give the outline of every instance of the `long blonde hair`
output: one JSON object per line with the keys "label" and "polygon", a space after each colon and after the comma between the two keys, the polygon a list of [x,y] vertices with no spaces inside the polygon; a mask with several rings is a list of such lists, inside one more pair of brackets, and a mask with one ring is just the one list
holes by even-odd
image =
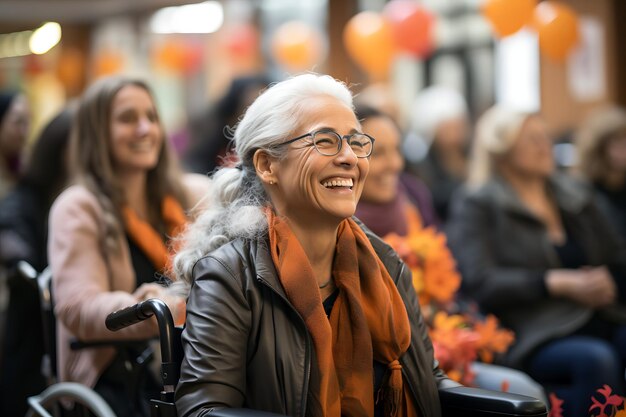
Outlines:
{"label": "long blonde hair", "polygon": [[[86,186],[96,197],[104,212],[105,236],[105,245],[111,249],[116,249],[115,240],[123,231],[121,209],[126,202],[121,182],[117,175],[113,164],[110,135],[110,127],[113,101],[118,92],[123,88],[131,85],[144,89],[154,101],[153,95],[148,85],[140,79],[116,76],[101,79],[90,86],[80,100],[70,137],[70,160],[73,182]],[[150,218],[158,221],[162,218],[160,214],[161,200],[168,194],[174,196],[183,206],[187,205],[180,180],[181,175],[168,142],[164,137],[163,144],[156,166],[148,172],[147,181],[148,206],[151,211]],[[157,112],[158,123],[161,123]],[[158,228],[163,228],[159,223]]]}

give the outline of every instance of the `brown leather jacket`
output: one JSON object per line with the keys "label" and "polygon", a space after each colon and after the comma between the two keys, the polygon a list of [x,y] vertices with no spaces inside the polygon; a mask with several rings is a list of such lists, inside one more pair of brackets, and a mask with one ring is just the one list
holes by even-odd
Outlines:
{"label": "brown leather jacket", "polygon": [[[195,281],[188,300],[186,329],[183,334],[184,358],[176,394],[176,405],[180,416],[202,416],[219,407],[244,407],[298,417],[305,417],[311,366],[314,360],[314,350],[304,322],[289,302],[279,281],[269,252],[267,239],[262,238],[255,241],[239,239],[229,243],[199,261],[194,268]],[[401,359],[404,375],[422,416],[436,417],[441,415],[437,388],[440,384],[454,385],[438,367],[412,284],[410,271],[388,245],[363,227],[396,284],[408,310],[411,324],[411,345]]]}

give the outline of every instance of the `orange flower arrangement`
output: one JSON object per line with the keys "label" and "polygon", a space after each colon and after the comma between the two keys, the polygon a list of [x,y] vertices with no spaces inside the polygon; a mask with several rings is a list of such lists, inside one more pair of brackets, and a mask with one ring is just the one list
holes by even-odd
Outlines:
{"label": "orange flower arrangement", "polygon": [[435,352],[435,356],[443,370],[453,379],[467,385],[471,385],[474,376],[470,368],[470,363],[479,358],[484,362],[492,362],[495,354],[505,352],[513,341],[514,337],[511,331],[499,328],[498,321],[494,316],[490,315],[483,319],[479,319],[471,314],[448,314],[458,307],[455,302],[455,295],[460,286],[461,280],[453,257],[447,246],[445,236],[432,228],[417,227],[414,221],[413,227],[409,227],[410,233],[405,237],[394,234],[387,235],[384,239],[399,255],[411,270],[413,279],[413,284],[418,296],[422,312],[429,327],[429,333]]}
{"label": "orange flower arrangement", "polygon": [[[615,394],[610,386],[605,384],[602,388],[597,389],[595,394],[592,394],[591,399],[591,405],[589,408],[589,416],[606,417],[626,417],[626,403],[625,398],[617,394]],[[548,417],[569,417],[564,414],[563,405],[564,401],[558,397],[557,397],[555,393],[550,393],[549,397],[550,405],[550,409]],[[602,396],[601,400],[598,400],[596,394],[600,394]]]}
{"label": "orange flower arrangement", "polygon": [[455,263],[446,245],[446,239],[444,235],[439,233],[433,228],[425,228],[416,233],[411,233],[406,237],[401,237],[396,234],[390,234],[384,239],[396,250],[411,269],[413,276],[413,284],[418,294],[421,305],[427,305],[433,300],[442,303],[450,302],[460,285],[461,279],[455,268]]}

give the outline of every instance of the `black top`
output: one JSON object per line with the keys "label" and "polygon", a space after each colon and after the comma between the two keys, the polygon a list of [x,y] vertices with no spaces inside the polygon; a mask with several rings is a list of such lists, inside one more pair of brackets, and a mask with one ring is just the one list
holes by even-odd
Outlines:
{"label": "black top", "polygon": [[128,235],[127,240],[129,247],[132,264],[136,277],[136,288],[145,283],[151,283],[157,281],[157,272],[155,267],[146,255],[134,242]]}
{"label": "black top", "polygon": [[[153,354],[152,349],[147,341],[134,341],[117,344],[117,353],[110,365],[106,368],[98,380],[94,388],[109,404],[118,416],[132,416],[147,417],[151,414],[148,405],[148,399],[157,398],[160,387],[159,383],[147,368]],[[158,281],[156,268],[145,254],[127,234],[127,242],[129,246],[131,261],[136,277],[136,289],[143,284]]]}
{"label": "black top", "polygon": [[588,265],[588,260],[584,249],[576,238],[572,235],[571,228],[564,213],[561,213],[561,217],[564,219],[563,224],[565,235],[565,241],[560,245],[553,245],[556,251],[563,268],[570,269],[576,269]]}

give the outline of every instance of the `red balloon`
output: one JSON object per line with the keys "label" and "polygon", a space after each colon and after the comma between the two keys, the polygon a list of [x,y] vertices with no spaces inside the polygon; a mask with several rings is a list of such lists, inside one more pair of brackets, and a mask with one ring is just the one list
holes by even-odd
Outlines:
{"label": "red balloon", "polygon": [[190,42],[185,45],[182,67],[183,71],[186,75],[190,75],[196,73],[200,71],[202,67],[204,58],[204,48],[202,42]]}
{"label": "red balloon", "polygon": [[238,24],[224,29],[224,44],[229,54],[234,57],[247,57],[252,55],[257,52],[259,41],[259,34],[255,27],[249,24]]}
{"label": "red balloon", "polygon": [[387,20],[391,23],[395,43],[397,48],[401,51],[407,52],[416,57],[421,58],[427,57],[433,50],[433,41],[434,17],[432,13],[419,4],[414,1],[408,0],[392,0],[387,4],[383,10],[383,14]]}

